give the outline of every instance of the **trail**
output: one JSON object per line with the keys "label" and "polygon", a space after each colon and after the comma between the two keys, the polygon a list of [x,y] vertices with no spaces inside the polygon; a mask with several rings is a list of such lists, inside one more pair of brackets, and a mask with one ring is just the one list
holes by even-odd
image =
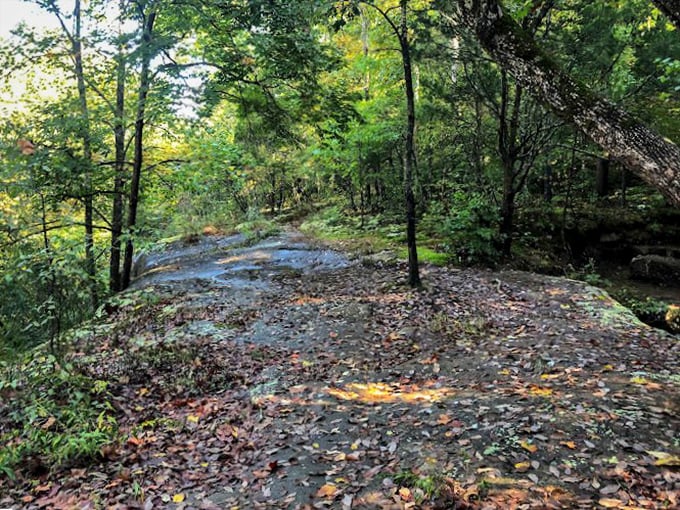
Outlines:
{"label": "trail", "polygon": [[[415,292],[402,283],[405,267],[348,255],[317,245],[292,228],[247,247],[242,237],[206,238],[194,245],[176,246],[148,258],[128,302],[103,319],[72,361],[92,376],[109,382],[126,440],[96,467],[52,473],[50,494],[40,494],[24,508],[150,508],[382,508],[559,508],[658,508],[678,506],[680,480],[677,470],[680,388],[677,338],[648,327],[598,289],[575,281],[523,273],[424,267],[425,289]],[[12,494],[31,489],[17,486]]]}

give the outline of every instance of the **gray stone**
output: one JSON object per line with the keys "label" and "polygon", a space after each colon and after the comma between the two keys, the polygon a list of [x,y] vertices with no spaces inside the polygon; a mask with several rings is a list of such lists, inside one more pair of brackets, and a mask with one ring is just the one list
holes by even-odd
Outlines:
{"label": "gray stone", "polygon": [[680,259],[658,255],[639,255],[632,259],[630,265],[631,273],[634,278],[660,283],[676,285],[680,285]]}

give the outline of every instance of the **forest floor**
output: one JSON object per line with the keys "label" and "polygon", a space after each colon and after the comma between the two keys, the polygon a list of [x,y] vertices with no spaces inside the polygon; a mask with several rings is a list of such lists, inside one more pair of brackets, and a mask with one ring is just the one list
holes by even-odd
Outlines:
{"label": "forest floor", "polygon": [[406,268],[379,256],[358,258],[322,247],[293,229],[245,248],[241,236],[206,238],[195,245],[172,249],[146,261],[149,271],[135,282],[135,287],[96,324],[75,351],[73,361],[94,378],[108,382],[123,435],[120,445],[107,449],[98,465],[61,468],[31,481],[28,472],[0,490],[0,506],[15,508],[197,508],[201,509],[314,508],[361,509],[658,508],[680,507],[680,339],[646,326],[600,290],[580,282],[522,272],[422,267],[423,290],[410,290],[404,283]]}

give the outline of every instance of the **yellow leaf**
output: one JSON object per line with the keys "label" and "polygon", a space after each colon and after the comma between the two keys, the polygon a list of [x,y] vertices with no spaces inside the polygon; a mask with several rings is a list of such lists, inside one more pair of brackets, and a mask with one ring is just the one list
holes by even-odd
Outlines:
{"label": "yellow leaf", "polygon": [[185,499],[185,495],[181,493],[173,496],[172,501],[175,503],[180,503],[184,501]]}
{"label": "yellow leaf", "polygon": [[654,463],[657,466],[680,466],[680,456],[670,454],[665,452],[657,451],[648,451],[647,453],[657,459]]}
{"label": "yellow leaf", "polygon": [[336,494],[337,490],[336,486],[332,484],[325,484],[317,491],[316,496],[316,497],[321,498],[325,498],[332,497]]}
{"label": "yellow leaf", "polygon": [[529,391],[531,395],[537,396],[541,396],[546,397],[552,395],[553,391],[552,389],[538,386],[534,385],[532,385]]}
{"label": "yellow leaf", "polygon": [[319,443],[314,443],[312,444],[313,448],[317,449],[320,448],[320,447]]}
{"label": "yellow leaf", "polygon": [[336,462],[345,461],[346,459],[346,454],[341,452],[335,456],[333,460]]}
{"label": "yellow leaf", "polygon": [[632,383],[635,384],[644,385],[648,384],[649,381],[645,378],[641,376],[636,376],[630,379],[631,384]]}
{"label": "yellow leaf", "polygon": [[510,370],[506,368],[500,371],[499,372],[500,375],[510,375]]}
{"label": "yellow leaf", "polygon": [[523,462],[519,462],[514,465],[515,469],[521,472],[523,472],[527,471],[530,467],[531,466],[530,462],[525,461]]}
{"label": "yellow leaf", "polygon": [[143,387],[138,391],[138,395],[141,396],[143,396],[149,393],[149,392],[148,388]]}
{"label": "yellow leaf", "polygon": [[402,500],[406,501],[410,500],[412,496],[411,493],[410,489],[406,488],[400,488],[399,490],[399,494]]}
{"label": "yellow leaf", "polygon": [[610,498],[601,498],[598,502],[598,504],[606,508],[622,508],[626,505],[621,500]]}
{"label": "yellow leaf", "polygon": [[559,443],[564,446],[565,446],[570,449],[575,449],[576,447],[576,445],[574,441],[563,441]]}
{"label": "yellow leaf", "polygon": [[195,415],[188,415],[187,417],[187,421],[194,423],[198,423],[199,419],[199,417]]}
{"label": "yellow leaf", "polygon": [[537,445],[532,444],[525,440],[520,442],[520,446],[526,450],[532,453],[535,453],[538,449]]}
{"label": "yellow leaf", "polygon": [[356,443],[352,443],[350,447],[351,450],[357,450],[359,448],[359,444],[355,442]]}
{"label": "yellow leaf", "polygon": [[239,432],[237,427],[233,427],[232,425],[232,432],[231,432],[233,437],[238,438]]}
{"label": "yellow leaf", "polygon": [[603,367],[603,370],[607,371],[611,371],[614,370],[614,366],[610,364],[608,364]]}

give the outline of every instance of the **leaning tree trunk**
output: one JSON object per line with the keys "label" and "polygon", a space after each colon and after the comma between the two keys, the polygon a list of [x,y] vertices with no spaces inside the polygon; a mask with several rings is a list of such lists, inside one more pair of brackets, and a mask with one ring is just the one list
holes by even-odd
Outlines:
{"label": "leaning tree trunk", "polygon": [[[565,73],[510,16],[505,14],[498,0],[456,0],[459,18],[463,25],[475,33],[482,46],[499,65],[514,75],[515,79],[550,107],[555,114],[578,127],[613,158],[619,161],[651,185],[655,187],[674,205],[680,206],[680,148],[640,122],[621,108],[594,93]],[[680,10],[676,1],[654,0],[655,4],[666,13],[674,23]]]}
{"label": "leaning tree trunk", "polygon": [[143,23],[142,58],[134,139],[134,154],[133,169],[129,200],[128,220],[127,224],[129,237],[126,243],[123,270],[123,288],[128,288],[131,278],[134,247],[132,237],[136,224],[143,157],[143,133],[145,124],[146,102],[150,86],[150,64],[152,55],[151,44],[156,12],[152,11]]}

